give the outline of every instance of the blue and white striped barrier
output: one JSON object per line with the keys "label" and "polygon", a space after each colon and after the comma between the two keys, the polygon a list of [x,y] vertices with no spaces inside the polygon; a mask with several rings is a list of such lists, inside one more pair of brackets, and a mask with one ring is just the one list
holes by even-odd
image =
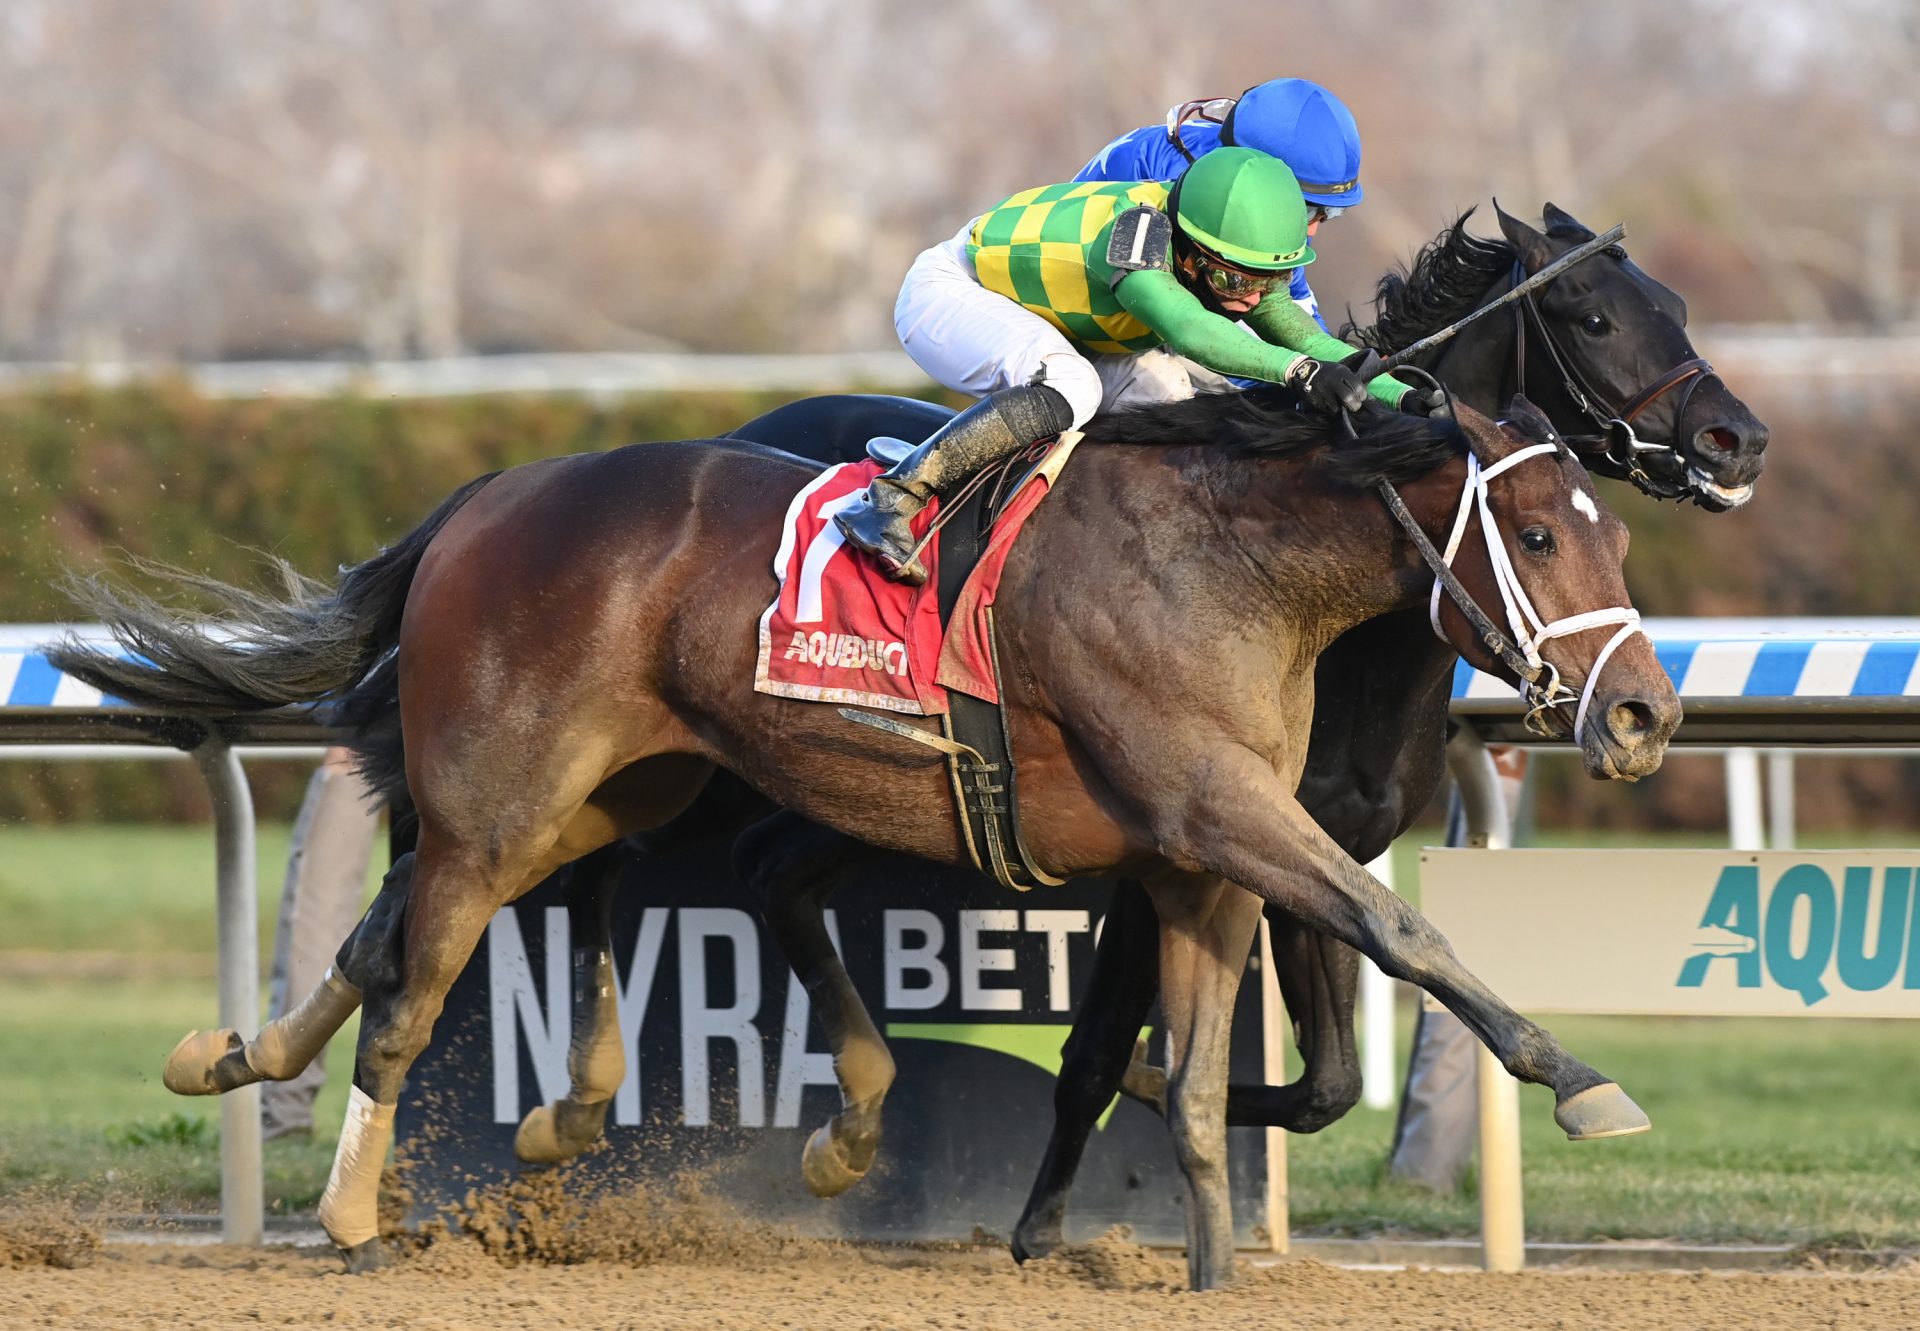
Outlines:
{"label": "blue and white striped barrier", "polygon": [[103,698],[100,691],[58,671],[40,649],[68,634],[90,642],[111,643],[111,638],[100,626],[21,625],[0,627],[0,708],[67,708],[90,709],[125,706],[117,699]]}
{"label": "blue and white striped barrier", "polygon": [[[1644,624],[1682,698],[1807,699],[1857,699],[1920,698],[1920,619],[1824,620],[1741,620],[1649,619]],[[106,640],[103,631],[91,626],[32,625],[0,628],[0,708],[96,708],[122,705],[56,670],[38,648],[70,631],[87,640]],[[1456,667],[1452,696],[1457,701],[1517,701],[1516,689],[1494,677],[1474,671],[1463,662]]]}
{"label": "blue and white striped barrier", "polygon": [[[1798,699],[1920,699],[1920,619],[1742,620],[1648,619],[1644,626],[1683,700],[1691,698]],[[1456,668],[1452,696],[1456,701],[1518,701],[1515,687],[1461,663]]]}

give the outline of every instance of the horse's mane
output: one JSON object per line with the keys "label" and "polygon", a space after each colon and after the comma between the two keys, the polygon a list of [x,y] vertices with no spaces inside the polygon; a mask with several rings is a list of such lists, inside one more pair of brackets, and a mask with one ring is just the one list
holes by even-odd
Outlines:
{"label": "horse's mane", "polygon": [[1183,401],[1132,406],[1096,418],[1086,427],[1089,438],[1103,444],[1204,446],[1230,458],[1279,459],[1302,457],[1321,451],[1314,463],[1331,481],[1357,489],[1369,488],[1383,480],[1398,484],[1422,476],[1466,449],[1465,435],[1453,421],[1426,419],[1395,412],[1371,402],[1352,417],[1359,438],[1349,438],[1338,421],[1300,409],[1298,396],[1283,387],[1224,393],[1203,393]]}
{"label": "horse's mane", "polygon": [[1475,210],[1469,207],[1454,223],[1420,250],[1409,269],[1389,272],[1379,280],[1375,298],[1376,323],[1363,327],[1350,321],[1339,333],[1343,340],[1389,354],[1432,334],[1474,309],[1494,282],[1513,267],[1518,253],[1505,239],[1488,239],[1469,234],[1465,227]]}

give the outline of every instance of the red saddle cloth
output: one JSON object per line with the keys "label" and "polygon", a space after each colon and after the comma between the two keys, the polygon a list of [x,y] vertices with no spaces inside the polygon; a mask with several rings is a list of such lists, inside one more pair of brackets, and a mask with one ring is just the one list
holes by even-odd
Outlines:
{"label": "red saddle cloth", "polygon": [[[943,634],[938,608],[938,538],[920,555],[930,580],[919,588],[890,581],[875,560],[846,544],[832,516],[855,501],[882,466],[874,461],[833,466],[803,488],[789,506],[773,567],[780,590],[761,618],[755,690],[794,699],[855,704],[920,715],[945,714],[949,688],[993,702],[999,701],[987,634],[987,616],[1013,539],[1049,487],[1044,473],[1026,483],[996,522],[985,551],[956,602],[948,632]],[[924,533],[939,507],[936,500],[913,521],[916,537]]]}

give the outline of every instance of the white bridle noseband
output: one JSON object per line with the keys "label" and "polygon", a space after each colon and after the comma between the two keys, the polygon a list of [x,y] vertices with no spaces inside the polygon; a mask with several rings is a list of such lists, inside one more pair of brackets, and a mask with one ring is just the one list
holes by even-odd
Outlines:
{"label": "white bridle noseband", "polygon": [[[1536,734],[1549,735],[1544,714],[1576,698],[1561,682],[1557,668],[1541,659],[1539,647],[1548,641],[1608,625],[1620,626],[1596,657],[1580,693],[1571,738],[1579,744],[1595,686],[1612,653],[1631,635],[1643,632],[1638,611],[1625,607],[1589,611],[1544,623],[1523,588],[1494,520],[1486,486],[1493,477],[1529,458],[1558,454],[1561,446],[1555,442],[1525,446],[1485,469],[1471,452],[1459,508],[1442,558],[1449,569],[1461,545],[1471,515],[1477,506],[1489,559],[1514,643],[1535,673],[1522,681],[1523,695],[1530,708],[1524,724]],[[1441,582],[1436,578],[1430,602],[1430,620],[1437,635],[1445,638],[1440,621]]]}

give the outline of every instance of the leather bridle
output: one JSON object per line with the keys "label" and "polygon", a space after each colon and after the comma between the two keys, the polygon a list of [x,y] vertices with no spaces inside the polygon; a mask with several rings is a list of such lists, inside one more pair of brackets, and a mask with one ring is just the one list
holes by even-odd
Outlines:
{"label": "leather bridle", "polygon": [[[1694,489],[1689,476],[1692,467],[1679,448],[1681,426],[1693,394],[1707,381],[1721,378],[1706,359],[1697,356],[1676,365],[1616,408],[1576,367],[1555,338],[1537,304],[1536,293],[1529,292],[1515,303],[1514,359],[1517,390],[1526,392],[1526,357],[1529,340],[1538,338],[1575,407],[1600,429],[1597,435],[1565,437],[1580,451],[1594,453],[1612,463],[1635,486],[1654,498],[1677,499],[1690,495]],[[1682,385],[1686,386],[1673,413],[1673,440],[1665,444],[1652,443],[1638,437],[1632,423],[1657,400]],[[1647,471],[1642,461],[1646,454],[1667,454],[1680,481],[1660,480]],[[1514,282],[1526,279],[1524,266],[1515,260]]]}

